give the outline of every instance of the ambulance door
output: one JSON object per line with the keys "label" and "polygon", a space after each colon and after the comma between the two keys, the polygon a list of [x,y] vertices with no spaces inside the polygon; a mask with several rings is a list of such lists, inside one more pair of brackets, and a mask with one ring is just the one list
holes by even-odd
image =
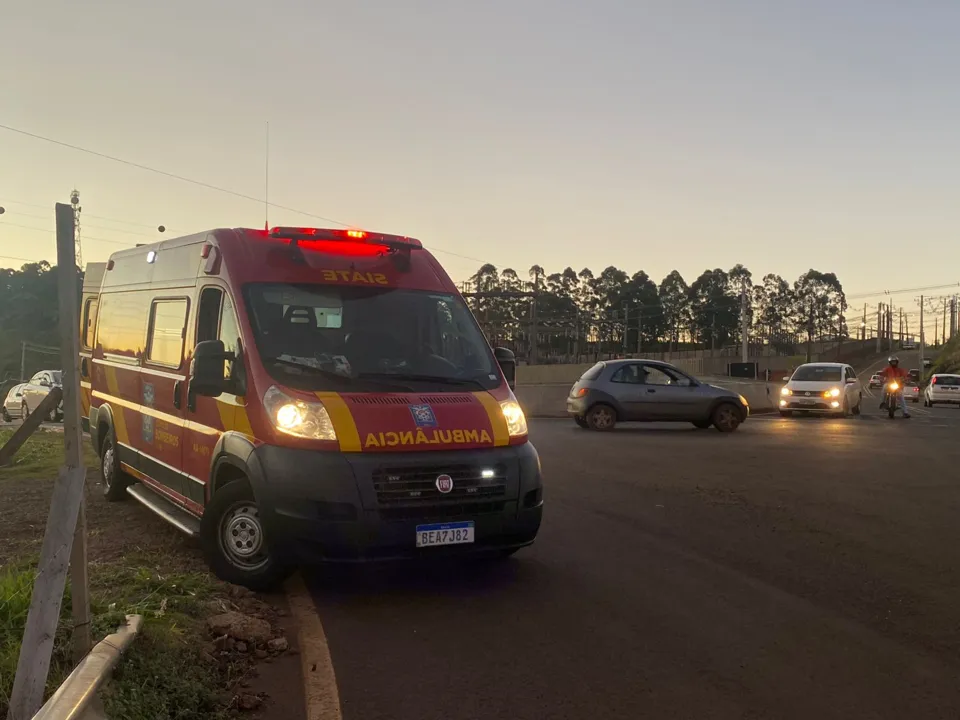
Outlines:
{"label": "ambulance door", "polygon": [[[226,392],[216,398],[191,394],[187,400],[185,462],[187,478],[187,491],[191,500],[200,504],[204,504],[206,487],[210,479],[212,452],[224,432],[238,432],[252,438],[252,432],[247,416],[245,398]],[[209,284],[200,289],[194,343],[218,339],[223,341],[226,352],[238,352],[240,334],[234,302],[227,287],[217,284]],[[229,379],[242,372],[242,362],[236,363],[226,361],[224,378]]]}
{"label": "ambulance door", "polygon": [[190,299],[175,291],[153,298],[150,307],[147,342],[142,364],[141,385],[140,470],[161,485],[158,489],[181,504],[186,495],[183,471],[184,412],[182,398],[187,374],[184,348]]}

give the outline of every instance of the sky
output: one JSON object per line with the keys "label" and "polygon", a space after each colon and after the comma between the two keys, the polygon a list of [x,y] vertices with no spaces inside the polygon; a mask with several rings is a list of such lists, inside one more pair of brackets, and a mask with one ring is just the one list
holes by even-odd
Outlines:
{"label": "sky", "polygon": [[[159,3],[49,1],[6,4],[0,53],[0,125],[251,196],[269,201],[327,219],[270,208],[269,224],[331,226],[331,222],[419,237],[458,281],[474,273],[481,261],[524,274],[529,267],[645,270],[657,283],[675,268],[691,283],[704,269],[746,264],[756,279],[773,272],[791,281],[810,268],[836,273],[856,306],[868,292],[956,284],[960,279],[960,82],[960,4],[954,0],[622,0],[382,0],[168,1]],[[115,249],[156,238],[160,223],[169,237],[217,227],[263,227],[265,205],[0,128],[0,267],[55,256],[52,206],[77,188],[81,195],[84,261],[103,260]],[[916,313],[913,292],[892,296]]]}

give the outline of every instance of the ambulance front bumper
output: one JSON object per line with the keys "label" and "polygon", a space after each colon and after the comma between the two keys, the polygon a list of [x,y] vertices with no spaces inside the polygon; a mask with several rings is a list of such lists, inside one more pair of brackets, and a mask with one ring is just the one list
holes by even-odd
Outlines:
{"label": "ambulance front bumper", "polygon": [[[539,456],[531,443],[516,446],[446,452],[371,453],[367,454],[328,453],[261,445],[255,452],[257,469],[254,488],[270,545],[287,560],[306,563],[320,561],[356,562],[498,553],[532,544],[541,524],[543,497]],[[469,542],[417,547],[424,526],[470,527]]]}

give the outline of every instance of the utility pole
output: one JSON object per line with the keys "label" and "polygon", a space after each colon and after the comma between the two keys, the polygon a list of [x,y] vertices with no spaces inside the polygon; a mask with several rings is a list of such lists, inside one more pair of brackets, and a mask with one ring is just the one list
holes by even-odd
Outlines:
{"label": "utility pole", "polygon": [[901,348],[903,344],[904,332],[904,323],[903,310],[902,306],[899,310],[899,336],[900,342]]}
{"label": "utility pole", "polygon": [[26,345],[26,341],[21,341],[21,360],[20,381],[23,382],[25,381],[25,365]]}
{"label": "utility pole", "polygon": [[638,309],[638,332],[637,353],[638,357],[642,356],[642,341],[643,321],[642,304]]}
{"label": "utility pole", "polygon": [[741,288],[741,359],[743,363],[747,363],[749,356],[749,324],[746,287],[745,284]]}
{"label": "utility pole", "polygon": [[882,311],[882,303],[879,303],[877,310],[877,330],[876,351],[879,355],[882,349],[881,344],[882,333],[881,329]]}
{"label": "utility pole", "polygon": [[947,305],[946,298],[942,298],[943,312],[943,317],[941,325],[942,335],[942,344],[946,344],[946,331],[947,309]]}
{"label": "utility pole", "polygon": [[534,277],[534,283],[533,294],[531,304],[531,312],[530,321],[531,325],[530,336],[530,364],[537,364],[538,358],[538,330],[537,309],[539,289],[539,283],[540,273],[538,265]]}
{"label": "utility pole", "polygon": [[920,299],[920,340],[919,338],[920,346],[921,373],[923,372],[924,350],[924,298],[921,294]]}
{"label": "utility pole", "polygon": [[80,231],[80,218],[81,208],[79,204],[79,192],[75,189],[71,192],[70,199],[71,205],[73,209],[74,223],[75,263],[82,270],[83,266]]}
{"label": "utility pole", "polygon": [[861,340],[865,342],[867,338],[866,339],[867,327],[867,303],[864,303],[863,315],[862,326],[862,336]]}
{"label": "utility pole", "polygon": [[622,305],[623,309],[623,353],[625,359],[628,354],[629,316],[629,308],[628,304],[625,300]]}

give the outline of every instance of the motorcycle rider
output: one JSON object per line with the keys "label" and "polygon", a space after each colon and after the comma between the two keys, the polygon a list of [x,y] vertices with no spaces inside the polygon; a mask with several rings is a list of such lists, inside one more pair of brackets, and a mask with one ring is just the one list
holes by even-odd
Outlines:
{"label": "motorcycle rider", "polygon": [[[899,383],[901,389],[905,388],[909,378],[909,372],[899,367],[899,358],[895,356],[888,357],[888,366],[879,373],[882,381],[884,390],[883,399],[880,406],[881,409],[886,409],[886,386],[890,381],[895,380]],[[900,392],[900,403],[904,418],[910,418],[911,416],[907,408],[905,392]]]}

